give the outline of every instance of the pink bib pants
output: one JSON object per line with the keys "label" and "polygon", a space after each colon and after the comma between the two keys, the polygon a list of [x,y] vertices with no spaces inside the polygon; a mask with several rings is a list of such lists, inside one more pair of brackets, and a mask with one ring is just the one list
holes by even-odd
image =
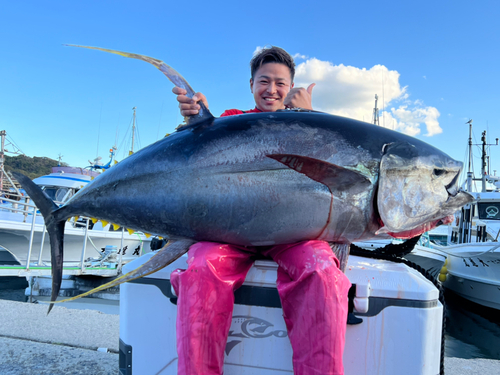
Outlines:
{"label": "pink bib pants", "polygon": [[[278,265],[277,284],[289,337],[293,351],[293,366],[295,375],[343,375],[343,355],[348,305],[347,295],[351,284],[346,276],[339,269],[339,262],[326,242],[313,240],[286,245],[277,245],[260,254],[273,259]],[[242,285],[255,257],[255,250],[233,245],[202,242],[192,245],[188,253],[188,270],[175,270],[170,277],[178,298],[177,327],[178,375],[219,375],[223,373],[224,353],[232,318],[234,302],[234,291]]]}

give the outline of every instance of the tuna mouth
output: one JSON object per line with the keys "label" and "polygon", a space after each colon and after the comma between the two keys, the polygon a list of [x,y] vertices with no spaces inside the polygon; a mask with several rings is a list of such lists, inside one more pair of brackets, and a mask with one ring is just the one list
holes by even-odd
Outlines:
{"label": "tuna mouth", "polygon": [[[413,229],[397,233],[388,231],[386,233],[392,237],[400,239],[409,239],[415,237],[424,233],[436,227],[441,225],[445,225],[451,223],[454,219],[454,215],[449,215],[445,217],[428,223],[426,223],[421,225]],[[381,233],[385,232],[382,229]]]}
{"label": "tuna mouth", "polygon": [[445,188],[447,191],[449,195],[449,196],[454,197],[458,194],[460,190],[458,187],[458,177],[459,179],[460,172],[458,172],[453,179],[449,184],[445,186]]}

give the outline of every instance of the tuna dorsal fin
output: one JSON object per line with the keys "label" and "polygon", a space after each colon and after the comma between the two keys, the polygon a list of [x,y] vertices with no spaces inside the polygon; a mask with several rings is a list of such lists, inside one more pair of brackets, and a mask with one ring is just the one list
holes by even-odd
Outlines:
{"label": "tuna dorsal fin", "polygon": [[[66,46],[70,46],[91,49],[98,50],[119,55],[130,58],[138,59],[149,63],[153,65],[161,71],[174,85],[182,88],[187,91],[187,96],[191,98],[194,96],[195,92],[184,78],[174,69],[162,61],[148,56],[137,54],[102,48],[78,45],[65,44]],[[201,123],[214,119],[214,117],[202,102],[199,103],[201,109],[197,115],[189,116],[185,117],[186,126],[179,128],[182,130],[189,128]]]}
{"label": "tuna dorsal fin", "polygon": [[313,180],[321,183],[329,187],[333,191],[344,191],[355,186],[366,188],[371,184],[369,179],[361,173],[347,169],[337,165],[313,158],[303,156],[286,154],[273,154],[267,156],[281,163],[294,170],[307,176]]}

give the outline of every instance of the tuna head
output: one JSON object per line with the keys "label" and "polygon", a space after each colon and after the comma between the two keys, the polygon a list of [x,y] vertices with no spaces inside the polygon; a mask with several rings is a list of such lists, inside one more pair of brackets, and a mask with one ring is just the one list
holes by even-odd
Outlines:
{"label": "tuna head", "polygon": [[472,195],[458,189],[458,180],[462,167],[462,163],[454,160],[440,151],[426,144],[418,147],[406,142],[397,142],[384,146],[383,155],[380,166],[378,195],[377,200],[378,210],[383,226],[377,233],[386,233],[397,238],[411,238],[442,224],[451,222],[453,213],[464,205],[472,201]]}

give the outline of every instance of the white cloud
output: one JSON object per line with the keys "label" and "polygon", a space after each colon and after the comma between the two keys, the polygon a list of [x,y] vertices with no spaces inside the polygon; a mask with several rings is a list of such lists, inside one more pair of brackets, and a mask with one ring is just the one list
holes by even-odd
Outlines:
{"label": "white cloud", "polygon": [[431,136],[442,133],[442,131],[437,120],[440,115],[439,111],[433,107],[419,107],[417,102],[416,105],[411,107],[407,105],[402,105],[397,108],[392,107],[387,115],[393,121],[392,125],[395,126],[395,130],[399,130],[406,134],[413,136],[420,134],[420,124],[425,124],[427,131],[426,136]]}
{"label": "white cloud", "polygon": [[368,69],[342,65],[333,65],[331,62],[310,58],[296,66],[295,87],[306,87],[311,83],[316,82],[313,92],[313,105],[315,109],[368,122],[373,122],[373,110],[375,102],[375,94],[378,94],[378,105],[380,116],[380,125],[414,136],[420,134],[421,127],[425,125],[427,131],[426,136],[432,136],[442,132],[438,120],[440,113],[436,108],[427,106],[420,100],[411,100],[406,87],[401,87],[399,80],[401,74],[382,65],[376,65]]}
{"label": "white cloud", "polygon": [[262,50],[263,50],[264,47],[259,46],[258,45],[254,51],[252,56],[254,56],[259,52]]}
{"label": "white cloud", "polygon": [[297,53],[292,56],[294,60],[300,59],[304,60],[308,58],[308,56]]}

